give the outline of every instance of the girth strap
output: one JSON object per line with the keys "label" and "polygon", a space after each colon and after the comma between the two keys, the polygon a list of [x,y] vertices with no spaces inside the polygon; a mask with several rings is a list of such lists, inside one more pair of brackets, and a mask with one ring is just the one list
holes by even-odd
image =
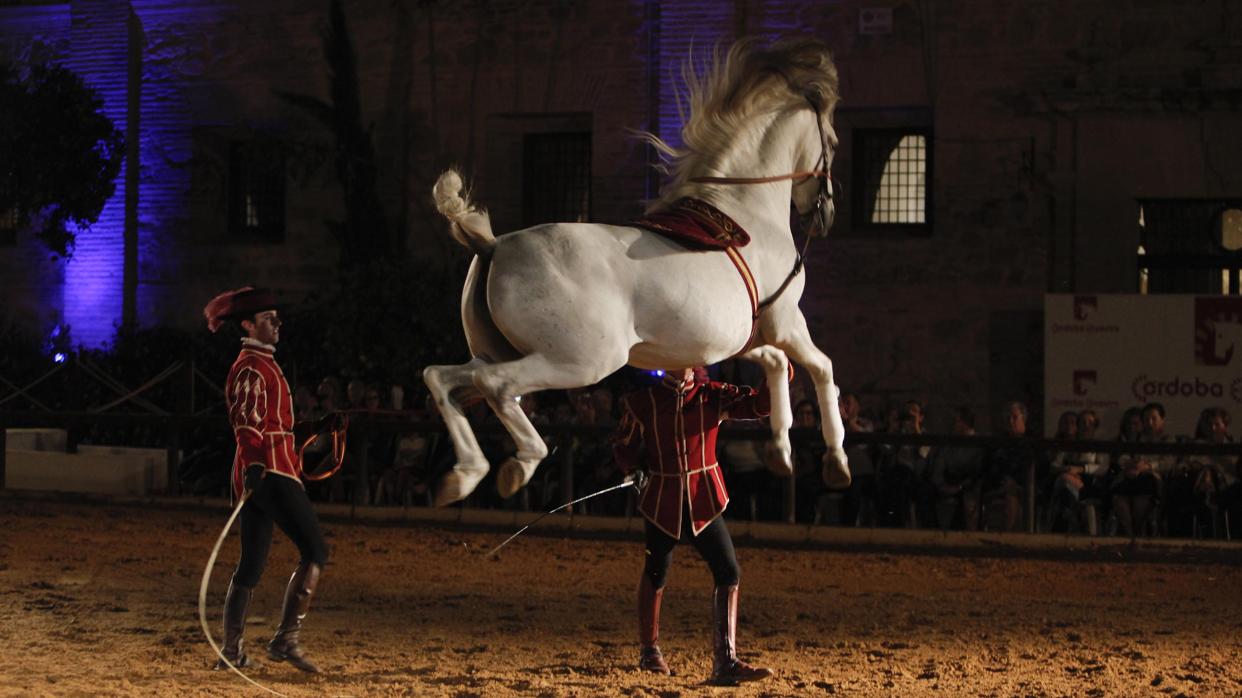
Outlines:
{"label": "girth strap", "polygon": [[753,275],[739,249],[750,242],[750,235],[726,214],[705,201],[684,197],[668,209],[650,214],[637,221],[633,225],[655,232],[692,250],[719,250],[725,252],[739,273],[746,288],[751,307],[751,331],[739,354],[749,348],[757,332],[757,323],[762,307],[756,282]]}

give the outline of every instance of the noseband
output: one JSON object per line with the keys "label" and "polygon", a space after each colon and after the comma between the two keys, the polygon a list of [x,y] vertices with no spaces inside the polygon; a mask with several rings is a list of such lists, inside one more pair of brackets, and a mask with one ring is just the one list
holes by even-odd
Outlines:
{"label": "noseband", "polygon": [[826,233],[828,227],[827,214],[827,205],[834,197],[827,187],[832,178],[828,166],[828,146],[823,128],[820,110],[813,100],[808,97],[807,101],[815,115],[815,122],[820,135],[821,145],[821,155],[814,170],[793,172],[786,174],[763,177],[721,177],[703,176],[688,178],[691,183],[740,185],[768,183],[787,180],[797,180],[794,184],[799,184],[812,177],[819,179],[819,189],[814,206],[811,211],[800,215],[801,226],[804,232],[804,241],[797,255],[793,268],[779,287],[772,295],[758,304],[760,310],[774,303],[803,269],[814,227],[821,233]]}

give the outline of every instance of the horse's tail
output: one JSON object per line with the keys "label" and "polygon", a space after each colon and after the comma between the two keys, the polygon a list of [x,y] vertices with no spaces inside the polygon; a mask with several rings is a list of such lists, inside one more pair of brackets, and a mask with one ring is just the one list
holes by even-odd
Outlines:
{"label": "horse's tail", "polygon": [[487,212],[477,208],[471,200],[468,192],[463,191],[463,181],[459,171],[451,168],[442,173],[433,187],[433,196],[437,210],[450,221],[450,232],[455,239],[481,257],[489,257],[495,244],[495,239]]}

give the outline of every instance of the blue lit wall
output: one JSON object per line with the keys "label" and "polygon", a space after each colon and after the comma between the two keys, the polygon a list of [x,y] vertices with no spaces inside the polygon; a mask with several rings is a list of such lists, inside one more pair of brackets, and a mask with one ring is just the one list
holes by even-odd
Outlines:
{"label": "blue lit wall", "polygon": [[126,265],[125,241],[127,228],[135,245],[128,269],[135,278],[134,319],[140,326],[169,320],[172,313],[167,306],[169,286],[179,281],[179,261],[184,255],[185,241],[175,239],[188,216],[189,161],[191,154],[190,121],[182,92],[184,78],[169,68],[167,41],[156,38],[152,47],[143,34],[144,19],[149,16],[159,27],[200,19],[203,10],[192,3],[169,3],[163,0],[77,0],[66,4],[8,10],[25,25],[19,29],[32,42],[49,42],[48,36],[38,36],[33,29],[58,31],[55,43],[62,48],[54,58],[79,75],[103,100],[103,111],[127,137],[127,152],[112,195],[97,222],[77,234],[73,256],[63,262],[63,282],[39,287],[40,304],[55,316],[39,320],[44,332],[51,326],[68,325],[75,345],[94,347],[109,344],[123,319]]}
{"label": "blue lit wall", "polygon": [[[157,0],[130,0],[146,38],[143,43],[140,121],[137,228],[138,232],[138,282],[136,290],[137,317],[140,324],[182,324],[198,315],[187,311],[179,299],[185,296],[188,283],[185,259],[194,252],[189,232],[193,118],[187,95],[193,92],[193,83],[203,77],[204,65],[214,57],[197,42],[201,36],[226,35],[230,30],[222,18],[229,8],[219,3]],[[195,114],[206,121],[207,115]]]}
{"label": "blue lit wall", "polygon": [[[125,203],[125,176],[130,164],[127,158],[118,177],[115,193],[104,208],[99,220],[87,230],[79,232],[73,256],[66,262],[61,302],[63,317],[76,344],[93,347],[109,343],[122,316],[124,260]],[[111,0],[71,2],[70,40],[66,66],[75,72],[103,98],[103,112],[125,133],[127,123],[129,40],[128,22],[130,9],[128,3]]]}
{"label": "blue lit wall", "polygon": [[657,109],[659,123],[654,130],[668,144],[681,146],[680,131],[682,124],[677,105],[677,90],[681,89],[681,67],[692,46],[696,63],[701,66],[709,60],[717,43],[725,50],[735,39],[750,36],[773,40],[807,35],[828,13],[824,3],[776,1],[742,3],[713,0],[684,0],[676,2],[659,2],[658,27],[648,27],[646,31],[657,31],[659,36],[658,54],[659,72],[658,104]]}
{"label": "blue lit wall", "polygon": [[659,18],[659,55],[658,124],[654,130],[665,142],[676,147],[682,144],[680,132],[682,124],[678,109],[678,91],[682,88],[681,68],[692,47],[698,64],[708,59],[717,42],[723,42],[726,47],[733,37],[736,25],[734,3],[709,1],[661,3]]}

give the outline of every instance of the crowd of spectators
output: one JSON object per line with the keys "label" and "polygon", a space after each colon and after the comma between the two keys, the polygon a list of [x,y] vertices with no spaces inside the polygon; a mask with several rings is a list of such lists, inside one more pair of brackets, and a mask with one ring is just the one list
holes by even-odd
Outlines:
{"label": "crowd of spectators", "polygon": [[[859,395],[845,390],[838,398],[853,481],[846,491],[828,491],[819,477],[825,448],[819,430],[820,408],[806,384],[794,386],[793,476],[772,473],[764,459],[766,432],[762,425],[722,429],[718,454],[734,502],[726,514],[731,517],[854,526],[920,527],[967,530],[1022,530],[1033,519],[1036,530],[1126,535],[1236,536],[1242,528],[1242,475],[1238,455],[1143,453],[1141,444],[1232,444],[1230,412],[1219,406],[1203,407],[1193,434],[1170,435],[1162,403],[1129,407],[1112,430],[1091,409],[1058,414],[1053,448],[1041,448],[1028,430],[1033,418],[1025,404],[1011,401],[988,422],[994,427],[980,435],[975,412],[962,405],[931,416],[941,429],[929,430],[925,406],[915,399],[865,404]],[[297,419],[310,421],[340,410],[353,414],[344,467],[338,476],[311,485],[312,498],[384,506],[429,506],[437,480],[456,460],[424,387],[333,376],[304,376],[291,372]],[[608,437],[618,420],[619,397],[657,377],[645,371],[625,370],[592,387],[523,396],[522,407],[547,440],[550,455],[518,496],[502,501],[489,476],[467,502],[470,506],[544,509],[618,482]],[[115,398],[117,392],[100,384],[87,391],[67,388],[94,365],[126,385],[137,385],[166,352],[146,356],[162,344],[147,337],[123,361],[106,354],[79,357],[87,363],[44,382],[36,396],[51,409],[82,410]],[[227,430],[200,425],[178,437],[185,456],[183,480],[193,492],[223,491],[233,444]],[[73,441],[159,448],[168,445],[169,432],[154,421],[85,421]],[[513,453],[514,446],[490,409],[481,402],[466,407],[486,457],[496,467]],[[198,414],[214,398],[207,389],[195,400],[183,401],[180,379],[170,379],[141,394],[172,412],[190,407]],[[762,374],[748,363],[730,362],[711,369],[714,378],[759,386]],[[594,499],[578,506],[579,512],[616,515],[632,511],[633,502],[622,495]],[[946,445],[919,442],[917,437],[934,433],[965,437],[1007,437],[974,444],[965,439]],[[222,373],[229,356],[206,353],[213,369],[204,375]]]}
{"label": "crowd of spectators", "polygon": [[[793,476],[774,475],[763,458],[766,433],[723,430],[718,454],[734,501],[727,514],[732,517],[840,525],[1011,531],[1024,530],[1029,515],[1039,531],[1127,535],[1224,536],[1228,525],[1242,526],[1242,487],[1237,456],[1119,453],[1101,445],[1133,443],[1232,443],[1229,413],[1221,407],[1204,408],[1194,436],[1176,437],[1166,432],[1165,408],[1159,402],[1127,409],[1114,434],[1103,434],[1094,410],[1059,414],[1054,442],[1092,442],[1099,447],[1040,448],[1028,431],[1032,416],[1023,402],[1009,402],[994,420],[993,439],[980,446],[961,439],[949,445],[928,445],[904,440],[885,442],[884,434],[927,435],[925,407],[917,400],[904,400],[880,410],[865,408],[857,395],[846,390],[839,399],[853,481],[845,491],[827,491],[819,477],[825,447],[819,432],[821,416],[814,399],[801,399],[794,405]],[[311,489],[317,499],[379,505],[429,506],[437,478],[455,463],[451,442],[437,426],[438,415],[423,390],[327,377],[311,388],[295,389],[298,417],[312,419],[337,409],[381,415],[397,410],[402,419],[379,425],[355,418],[342,474]],[[576,495],[595,491],[618,481],[608,437],[618,420],[619,397],[650,375],[633,372],[592,387],[524,396],[521,406],[548,441],[549,456],[525,489],[510,500],[500,499],[489,476],[467,503],[473,506],[546,509],[563,502],[568,486]],[[487,405],[479,403],[467,407],[488,461],[497,466],[513,453],[513,444]],[[944,415],[949,435],[977,437],[975,412],[962,405]],[[615,515],[631,511],[632,502],[620,496],[599,498],[579,505],[578,512]],[[571,457],[572,483],[565,483],[561,463]],[[730,380],[748,379],[741,369],[731,369]]]}
{"label": "crowd of spectators", "polygon": [[[855,479],[846,498],[859,500],[847,508],[843,524],[1020,531],[1029,512],[1038,531],[1126,535],[1217,536],[1236,535],[1242,526],[1242,463],[1237,455],[1179,455],[1169,452],[1143,453],[1139,446],[1124,452],[1108,447],[1108,438],[1099,434],[1099,418],[1092,409],[1059,414],[1054,442],[1064,442],[1065,449],[1042,449],[1026,437],[1030,412],[1023,402],[1009,402],[999,416],[996,436],[1009,437],[986,446],[956,444],[936,447],[880,443],[847,447]],[[1151,403],[1126,409],[1113,438],[1120,444],[1231,444],[1229,411],[1217,406],[1202,409],[1193,437],[1168,434],[1164,405]],[[882,428],[865,419],[854,420],[856,396],[844,393],[840,401],[847,432],[922,434],[923,408],[915,401],[888,409]],[[974,415],[968,407],[953,409],[951,433],[957,436],[976,436]]]}

